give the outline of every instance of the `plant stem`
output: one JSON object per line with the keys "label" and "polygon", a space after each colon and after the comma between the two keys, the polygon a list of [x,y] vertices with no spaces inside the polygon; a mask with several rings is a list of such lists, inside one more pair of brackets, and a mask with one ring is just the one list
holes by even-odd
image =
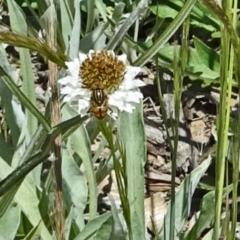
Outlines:
{"label": "plant stem", "polygon": [[[62,139],[60,134],[54,140],[54,170],[56,183],[55,196],[55,203],[56,213],[55,217],[56,231],[56,238],[59,240],[64,240],[64,210],[63,202],[62,185],[62,167],[61,144]],[[50,61],[48,62],[49,68],[49,82],[51,89],[52,93],[51,104],[51,116],[52,126],[55,126],[60,123],[61,119],[60,114],[60,108],[58,92],[57,87],[57,65]],[[56,30],[55,25],[56,19],[54,18],[55,12],[53,2],[51,8],[52,13],[50,19],[49,18],[48,41],[49,45],[54,49],[56,45]]]}

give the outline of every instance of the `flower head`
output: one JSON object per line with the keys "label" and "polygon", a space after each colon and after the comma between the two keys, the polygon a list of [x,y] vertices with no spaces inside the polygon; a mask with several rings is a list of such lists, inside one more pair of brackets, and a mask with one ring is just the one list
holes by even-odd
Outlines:
{"label": "flower head", "polygon": [[139,103],[143,96],[139,91],[138,87],[145,85],[140,79],[134,79],[135,77],[140,71],[139,67],[126,66],[126,55],[116,56],[113,51],[90,51],[87,55],[80,53],[78,58],[76,58],[72,61],[65,63],[68,68],[68,75],[58,81],[62,86],[60,92],[64,95],[64,102],[69,102],[73,104],[77,102],[79,114],[83,115],[90,111],[98,118],[103,118],[107,114],[108,110],[116,114],[120,111],[132,112],[135,108],[133,103]]}

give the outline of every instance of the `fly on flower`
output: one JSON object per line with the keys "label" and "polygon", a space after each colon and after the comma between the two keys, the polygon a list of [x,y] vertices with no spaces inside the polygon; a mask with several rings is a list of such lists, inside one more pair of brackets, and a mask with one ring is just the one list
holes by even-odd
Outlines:
{"label": "fly on flower", "polygon": [[101,119],[105,118],[109,109],[108,104],[108,97],[106,93],[105,93],[103,89],[99,88],[92,90],[90,101],[90,105],[89,112],[91,112],[96,118]]}
{"label": "fly on flower", "polygon": [[77,101],[78,111],[82,116],[90,112],[98,119],[103,119],[108,114],[116,116],[122,111],[132,112],[135,108],[134,103],[140,103],[140,101],[143,97],[138,87],[146,85],[139,79],[134,79],[141,69],[138,67],[126,66],[126,55],[116,56],[113,51],[98,51],[96,52],[91,50],[87,55],[80,53],[78,58],[76,58],[72,61],[65,63],[68,68],[68,75],[58,81],[62,86],[60,92],[65,96],[63,101],[72,104]]}

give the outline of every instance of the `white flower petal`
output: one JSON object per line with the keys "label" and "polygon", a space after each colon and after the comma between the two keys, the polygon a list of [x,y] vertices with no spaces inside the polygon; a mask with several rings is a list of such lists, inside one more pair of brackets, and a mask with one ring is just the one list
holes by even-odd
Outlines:
{"label": "white flower petal", "polygon": [[67,94],[71,95],[73,91],[73,88],[69,86],[65,86],[64,88],[60,89],[60,93],[64,95]]}
{"label": "white flower petal", "polygon": [[90,102],[84,99],[79,99],[78,102],[78,107],[79,113],[86,113],[90,107]]}
{"label": "white flower petal", "polygon": [[137,79],[135,80],[130,80],[132,81],[126,80],[125,79],[119,87],[120,90],[124,90],[125,91],[137,88],[143,86],[147,85],[142,81]]}
{"label": "white flower petal", "polygon": [[80,64],[81,66],[82,62],[84,62],[87,58],[88,56],[87,55],[83,53],[79,53],[79,58]]}
{"label": "white flower petal", "polygon": [[88,100],[89,102],[91,93],[88,89],[83,88],[79,88],[81,89],[78,89],[79,95],[84,96],[84,98]]}
{"label": "white flower petal", "polygon": [[97,51],[91,49],[88,54],[88,56],[89,56],[95,53],[99,53],[100,51],[99,50]]}
{"label": "white flower petal", "polygon": [[78,100],[79,108],[80,109],[90,108],[90,102],[85,99],[80,99]]}
{"label": "white flower petal", "polygon": [[80,84],[79,80],[69,76],[68,79],[66,79],[62,81],[62,79],[58,80],[60,81],[58,82],[64,86],[69,86],[73,88],[76,88],[80,86]]}
{"label": "white flower petal", "polygon": [[[107,51],[108,55],[112,55],[115,56],[115,54],[113,50],[109,50]],[[100,52],[99,50],[98,52]]]}
{"label": "white flower petal", "polygon": [[109,98],[111,99],[111,98],[115,99],[119,99],[120,100],[125,99],[126,93],[127,92],[123,91],[118,90],[116,91],[115,92],[111,94]]}
{"label": "white flower petal", "polygon": [[144,98],[143,97],[143,95],[138,91],[129,91],[128,94],[127,98],[129,102],[140,103],[140,99]]}
{"label": "white flower petal", "polygon": [[141,68],[139,67],[127,66],[126,69],[127,70],[125,76],[126,74],[126,78],[129,78],[133,80],[137,74],[141,72]]}
{"label": "white flower petal", "polygon": [[132,82],[133,80],[124,79],[122,83],[120,84],[119,89],[122,90],[126,91],[127,90],[132,89]]}
{"label": "white flower petal", "polygon": [[128,103],[125,103],[123,106],[123,110],[127,112],[132,113],[135,108],[132,104]]}
{"label": "white flower petal", "polygon": [[82,98],[88,100],[88,98],[83,94],[80,93],[82,92],[77,89],[72,89],[70,93],[65,93],[69,90],[67,89],[68,90],[64,91],[62,89],[61,94],[66,95],[67,95],[73,99],[78,100],[76,99]]}
{"label": "white flower petal", "polygon": [[121,110],[122,110],[121,107],[124,103],[125,102],[121,100],[116,98],[110,97],[109,98],[108,102],[110,106],[114,106]]}
{"label": "white flower petal", "polygon": [[72,96],[67,95],[63,98],[63,102],[70,102],[72,98],[70,97]]}
{"label": "white flower petal", "polygon": [[146,85],[142,80],[136,79],[132,81],[132,85],[134,89],[135,88],[141,87]]}
{"label": "white flower petal", "polygon": [[127,58],[126,54],[123,54],[117,57],[119,61],[121,61],[125,64],[127,60]]}
{"label": "white flower petal", "polygon": [[78,78],[79,74],[79,69],[80,65],[79,60],[80,59],[76,58],[74,60],[70,62],[66,62],[66,66],[68,67],[68,70],[71,75],[76,78]]}
{"label": "white flower petal", "polygon": [[59,79],[58,82],[59,83],[62,85],[66,85],[70,83],[71,83],[72,77],[73,76],[66,76],[66,77]]}

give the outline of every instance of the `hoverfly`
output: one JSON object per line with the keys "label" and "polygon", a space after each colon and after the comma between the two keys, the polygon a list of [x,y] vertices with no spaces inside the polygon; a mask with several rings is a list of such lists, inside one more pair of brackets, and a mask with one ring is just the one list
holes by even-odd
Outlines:
{"label": "hoverfly", "polygon": [[90,103],[90,107],[89,112],[91,112],[95,117],[99,119],[103,119],[107,114],[109,108],[108,103],[108,97],[106,93],[105,93],[103,89],[97,88],[93,90],[92,90],[91,94]]}

